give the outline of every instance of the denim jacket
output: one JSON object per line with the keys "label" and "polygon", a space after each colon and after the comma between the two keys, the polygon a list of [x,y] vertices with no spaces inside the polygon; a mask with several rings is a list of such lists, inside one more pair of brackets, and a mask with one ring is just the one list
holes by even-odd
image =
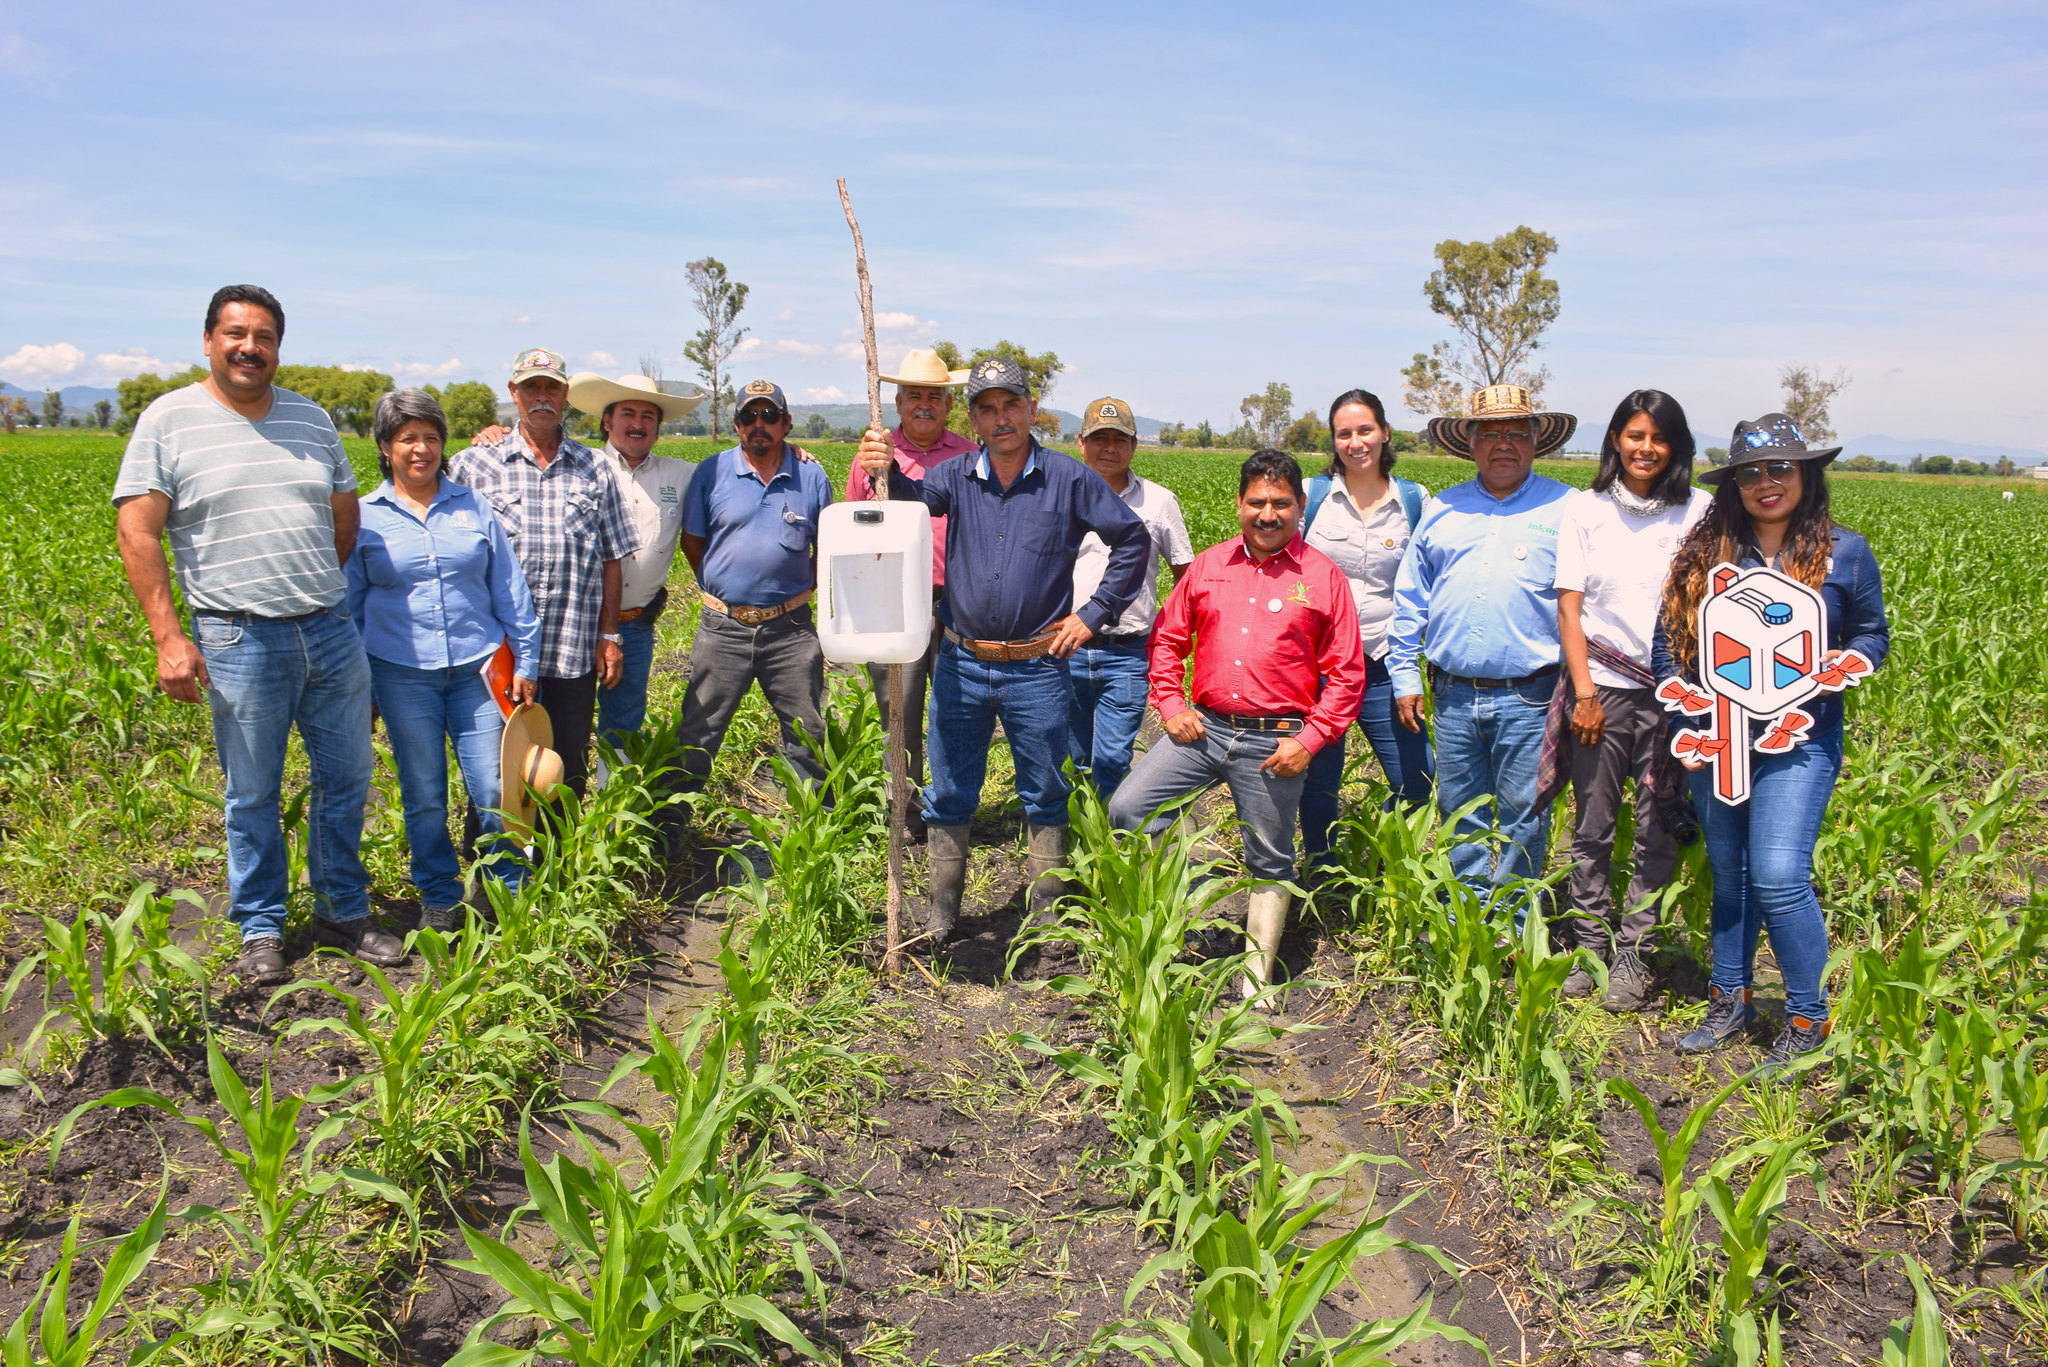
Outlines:
{"label": "denim jacket", "polygon": [[[1829,650],[1859,650],[1875,669],[1882,666],[1889,650],[1889,628],[1884,606],[1880,571],[1869,545],[1860,534],[1838,526],[1833,529],[1833,543],[1828,572],[1821,587],[1826,613]],[[1806,743],[1833,737],[1842,727],[1844,708],[1842,693],[1819,693],[1799,706],[1815,719]],[[1659,682],[1677,674],[1696,687],[1700,685],[1697,667],[1682,669],[1673,654],[1661,611],[1652,646],[1652,670]],[[1670,729],[1706,729],[1709,717],[1691,718],[1673,711],[1667,718]],[[1740,569],[1764,563],[1754,549],[1748,549],[1739,562]],[[1764,722],[1751,721],[1752,735],[1762,732]]]}

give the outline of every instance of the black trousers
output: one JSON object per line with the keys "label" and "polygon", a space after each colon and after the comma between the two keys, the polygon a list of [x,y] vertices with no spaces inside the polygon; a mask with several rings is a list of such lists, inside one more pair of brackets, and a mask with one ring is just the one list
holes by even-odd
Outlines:
{"label": "black trousers", "polygon": [[[906,773],[913,789],[921,788],[925,780],[926,699],[930,677],[943,637],[942,625],[935,609],[944,591],[934,588],[934,607],[930,642],[923,656],[904,665]],[[867,665],[867,669],[879,707],[881,723],[886,734],[890,719],[890,701],[888,685],[889,665]]]}
{"label": "black trousers", "polygon": [[555,749],[562,759],[566,783],[579,798],[585,793],[598,678],[595,668],[583,675],[571,677],[543,677],[539,682],[539,700],[551,723]]}

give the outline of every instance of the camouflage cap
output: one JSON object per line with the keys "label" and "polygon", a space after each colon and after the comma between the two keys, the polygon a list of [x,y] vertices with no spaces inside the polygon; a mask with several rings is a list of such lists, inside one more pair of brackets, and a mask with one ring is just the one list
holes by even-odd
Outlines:
{"label": "camouflage cap", "polygon": [[1126,434],[1135,441],[1138,436],[1134,415],[1129,405],[1116,398],[1104,397],[1090,402],[1083,410],[1080,436],[1084,439],[1096,431],[1111,430]]}
{"label": "camouflage cap", "polygon": [[516,384],[532,378],[542,377],[556,379],[566,385],[569,380],[565,359],[560,354],[546,349],[536,348],[523,351],[514,359],[511,382]]}
{"label": "camouflage cap", "polygon": [[1026,373],[1014,359],[1001,356],[990,356],[976,363],[969,372],[966,387],[966,397],[970,402],[982,392],[999,389],[1016,393],[1028,399],[1032,398]]}

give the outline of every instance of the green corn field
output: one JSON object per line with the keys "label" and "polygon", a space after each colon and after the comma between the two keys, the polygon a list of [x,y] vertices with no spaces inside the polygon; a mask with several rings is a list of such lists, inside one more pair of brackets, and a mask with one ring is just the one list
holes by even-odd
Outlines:
{"label": "green corn field", "polygon": [[[892,981],[879,968],[886,823],[880,724],[863,674],[834,673],[823,793],[807,793],[773,753],[773,716],[751,696],[703,795],[675,796],[663,729],[628,744],[604,790],[543,820],[530,881],[451,941],[424,931],[401,971],[309,954],[274,994],[231,984],[220,788],[207,714],[156,692],[154,648],[125,584],[108,500],[121,443],[95,433],[0,439],[0,896],[7,1055],[0,1066],[0,1362],[631,1364],[774,1361],[1275,1363],[1899,1363],[2048,1361],[2048,713],[2048,487],[1845,475],[1832,481],[1836,519],[1869,537],[1884,574],[1894,653],[1850,698],[1847,758],[1814,865],[1831,936],[1834,1037],[1789,1087],[1746,1077],[1757,1050],[1682,1061],[1667,1045],[1703,1012],[1707,870],[1694,850],[1664,900],[1653,1009],[1624,1019],[1559,995],[1571,958],[1551,951],[1540,921],[1507,938],[1461,901],[1436,813],[1384,810],[1371,761],[1352,765],[1336,875],[1303,908],[1297,968],[1262,1011],[1239,1001],[1236,957],[1191,951],[1244,888],[1221,808],[1157,846],[1112,831],[1093,792],[1076,794],[1074,877],[1057,925],[1002,944],[985,969],[941,954]],[[1135,468],[1176,491],[1198,549],[1235,534],[1236,454],[1148,451]],[[377,903],[402,925],[412,899],[395,777],[382,737],[363,849]],[[975,902],[993,922],[1012,895],[1017,814],[1001,752],[976,830]],[[650,719],[674,714],[697,613],[685,564],[658,642]],[[1082,967],[1046,982],[1028,972],[1040,940],[1075,945]],[[1438,490],[1468,475],[1463,462],[1404,457],[1400,472]],[[968,1183],[1014,1147],[1032,1180]],[[813,448],[842,486],[850,446]],[[348,442],[366,488],[376,477],[368,443]],[[1584,485],[1591,463],[1551,462],[1546,471]],[[312,899],[293,891],[294,950]]]}

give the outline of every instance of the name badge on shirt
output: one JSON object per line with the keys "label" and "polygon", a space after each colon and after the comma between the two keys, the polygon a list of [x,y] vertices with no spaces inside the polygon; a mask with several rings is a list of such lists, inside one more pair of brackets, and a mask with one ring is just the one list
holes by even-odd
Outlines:
{"label": "name badge on shirt", "polygon": [[660,489],[660,501],[665,504],[676,504],[679,500],[679,492],[675,486],[663,485]]}

